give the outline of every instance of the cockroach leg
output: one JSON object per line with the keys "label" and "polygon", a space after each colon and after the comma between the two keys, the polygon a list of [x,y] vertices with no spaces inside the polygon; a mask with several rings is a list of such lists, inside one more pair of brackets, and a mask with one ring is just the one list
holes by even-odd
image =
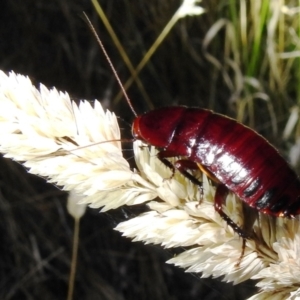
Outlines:
{"label": "cockroach leg", "polygon": [[176,170],[175,167],[167,158],[173,157],[175,156],[173,152],[167,151],[162,151],[158,153],[157,152],[157,156],[160,161],[167,167],[170,169],[171,169],[172,173],[169,179],[172,179],[174,177],[175,171]]}
{"label": "cockroach leg", "polygon": [[200,191],[200,197],[199,204],[202,202],[204,193],[203,192],[203,185],[201,181],[200,181],[194,176],[192,174],[187,171],[190,170],[199,170],[198,164],[192,161],[186,160],[177,160],[174,165],[177,170],[187,178],[194,184],[197,185]]}
{"label": "cockroach leg", "polygon": [[[223,184],[218,183],[217,185],[214,202],[214,207],[224,221],[243,239],[241,255],[236,265],[238,267],[240,264],[245,252],[246,243],[246,239],[249,239],[249,235],[242,229],[224,212],[222,207],[224,203],[229,192],[229,189]],[[201,182],[188,171],[191,170],[199,170],[199,164],[192,161],[186,160],[177,160],[173,165],[167,158],[175,156],[173,152],[169,151],[162,151],[157,154],[159,159],[164,165],[172,170],[172,175],[170,179],[174,176],[176,169],[187,178],[194,184],[198,186],[201,190],[201,197],[203,197],[203,187]],[[199,201],[200,204],[202,199]]]}
{"label": "cockroach leg", "polygon": [[243,238],[242,243],[242,250],[239,258],[237,264],[236,262],[235,266],[237,269],[240,265],[245,253],[246,243],[246,238]]}
{"label": "cockroach leg", "polygon": [[227,196],[229,192],[228,188],[224,185],[223,184],[219,184],[216,190],[214,202],[214,206],[215,210],[219,213],[223,220],[225,220],[230,227],[243,238],[249,238],[248,234],[243,230],[232,220],[230,218],[227,214],[224,213],[222,206],[225,201]]}
{"label": "cockroach leg", "polygon": [[198,186],[202,188],[202,182],[200,181],[194,176],[190,173],[189,174],[188,170],[199,170],[199,168],[197,164],[195,162],[187,160],[177,160],[174,165],[175,168],[182,174],[186,177],[193,183]]}
{"label": "cockroach leg", "polygon": [[203,191],[202,182],[198,180],[195,176],[188,172],[188,170],[199,170],[198,164],[192,161],[188,160],[177,160],[173,165],[167,158],[173,157],[176,155],[172,152],[166,151],[162,151],[157,154],[158,159],[159,159],[164,165],[172,170],[172,174],[170,178],[171,180],[174,176],[175,172],[175,170],[177,170],[194,184],[198,186],[201,191],[201,199],[203,196]]}
{"label": "cockroach leg", "polygon": [[229,192],[228,188],[224,185],[220,183],[217,187],[215,195],[214,203],[214,207],[216,211],[220,214],[221,218],[226,221],[229,226],[243,239],[241,255],[236,265],[238,267],[240,264],[245,252],[246,243],[246,239],[248,239],[251,237],[242,229],[226,214],[224,212],[222,208],[223,203],[224,203]]}

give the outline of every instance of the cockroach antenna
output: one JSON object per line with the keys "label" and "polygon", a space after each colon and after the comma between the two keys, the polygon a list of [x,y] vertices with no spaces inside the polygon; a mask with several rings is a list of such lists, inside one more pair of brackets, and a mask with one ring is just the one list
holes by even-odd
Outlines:
{"label": "cockroach antenna", "polygon": [[96,39],[110,66],[122,91],[129,106],[135,116],[137,117],[137,114],[133,106],[131,101],[126,92],[121,81],[113,64],[107,53],[103,44],[90,20],[84,11],[83,13],[92,32]]}

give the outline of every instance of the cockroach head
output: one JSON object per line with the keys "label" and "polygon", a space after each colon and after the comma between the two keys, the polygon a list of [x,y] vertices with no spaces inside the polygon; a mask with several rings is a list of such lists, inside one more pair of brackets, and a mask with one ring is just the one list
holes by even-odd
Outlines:
{"label": "cockroach head", "polygon": [[132,128],[132,133],[134,138],[143,141],[148,144],[157,147],[162,148],[166,148],[169,144],[172,139],[175,132],[176,128],[185,109],[184,107],[165,107],[167,108],[162,108],[151,111],[139,116],[134,120]]}

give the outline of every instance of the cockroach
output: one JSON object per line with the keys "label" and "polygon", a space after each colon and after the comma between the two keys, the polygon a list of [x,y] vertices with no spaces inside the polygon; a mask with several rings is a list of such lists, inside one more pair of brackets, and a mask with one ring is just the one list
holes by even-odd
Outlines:
{"label": "cockroach", "polygon": [[[139,116],[134,120],[132,130],[134,138],[163,150],[158,153],[158,157],[163,163],[174,171],[176,169],[186,176],[194,183],[201,184],[187,171],[198,167],[216,183],[216,191],[214,201],[214,208],[226,222],[243,238],[248,238],[247,234],[224,213],[222,206],[230,190],[248,205],[263,213],[278,217],[293,217],[300,213],[300,181],[298,177],[281,155],[267,140],[250,128],[226,116],[205,109],[176,106],[178,107],[167,107],[154,110]],[[173,165],[166,159],[179,156],[184,157]]]}
{"label": "cockroach", "polygon": [[[140,140],[149,145],[157,147],[161,151],[156,155],[160,161],[174,172],[177,170],[201,188],[202,184],[188,171],[200,168],[216,185],[216,191],[214,201],[214,208],[233,230],[244,239],[243,251],[245,244],[245,239],[249,238],[248,234],[235,223],[223,210],[223,205],[229,192],[232,192],[248,205],[260,212],[277,217],[287,217],[291,218],[300,213],[300,181],[297,175],[274,147],[263,137],[248,127],[226,116],[201,108],[189,108],[181,106],[159,108],[138,116],[135,111],[110,60],[102,43],[88,19],[89,24],[113,71],[131,109],[136,117],[132,126],[132,132],[134,140]],[[175,157],[182,157],[173,164],[167,159]]]}

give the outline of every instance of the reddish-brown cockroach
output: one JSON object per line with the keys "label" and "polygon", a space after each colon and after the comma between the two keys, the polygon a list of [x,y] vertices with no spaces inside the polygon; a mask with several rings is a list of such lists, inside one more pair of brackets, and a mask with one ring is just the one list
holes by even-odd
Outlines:
{"label": "reddish-brown cockroach", "polygon": [[[199,166],[217,184],[214,202],[215,209],[228,224],[241,236],[247,238],[246,233],[223,212],[222,206],[230,190],[247,204],[261,212],[278,217],[293,217],[300,213],[300,180],[296,174],[273,146],[264,138],[251,129],[230,118],[205,109],[180,107],[167,107],[154,110],[137,117],[134,121],[132,129],[134,138],[141,140],[148,144],[163,149],[158,154],[158,158],[166,165],[174,170],[178,170],[197,184],[197,180],[190,175],[187,170]],[[173,165],[166,158],[184,156]]]}
{"label": "reddish-brown cockroach", "polygon": [[[268,141],[253,130],[232,119],[205,109],[181,107],[167,107],[153,110],[138,117],[103,46],[92,25],[88,20],[89,24],[113,71],[129,105],[136,117],[133,123],[132,130],[134,140],[139,140],[162,150],[157,154],[160,161],[175,172],[176,169],[200,187],[201,183],[188,171],[192,169],[200,169],[208,175],[216,184],[216,190],[214,202],[215,209],[226,222],[243,238],[248,238],[247,234],[224,213],[222,206],[230,190],[248,205],[263,213],[278,217],[293,217],[300,213],[300,180],[296,174],[273,146]],[[173,164],[167,158],[184,157]]]}

